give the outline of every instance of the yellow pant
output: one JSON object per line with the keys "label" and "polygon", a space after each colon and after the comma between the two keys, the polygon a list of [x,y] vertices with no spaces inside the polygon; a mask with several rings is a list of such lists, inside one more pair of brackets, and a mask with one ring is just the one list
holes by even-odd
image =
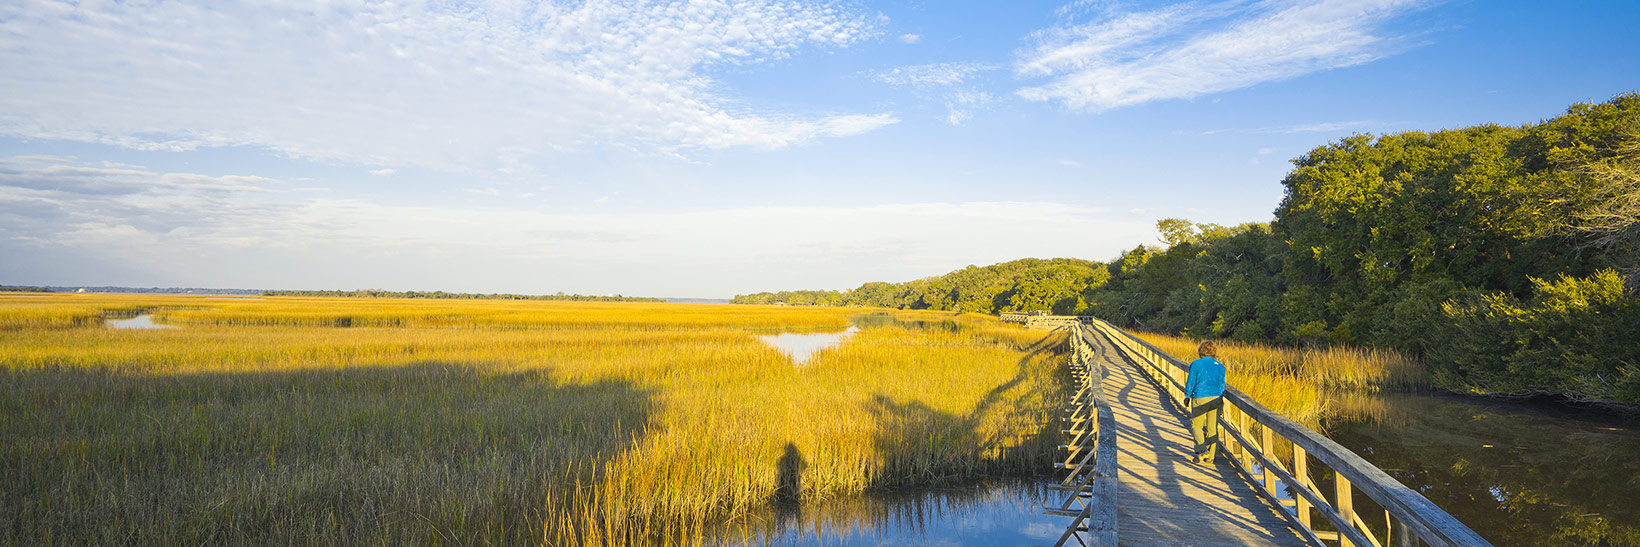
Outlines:
{"label": "yellow pant", "polygon": [[1217,444],[1219,437],[1219,418],[1223,403],[1222,397],[1205,397],[1203,398],[1191,398],[1191,430],[1195,444],[1194,451],[1197,460],[1210,460],[1215,457]]}

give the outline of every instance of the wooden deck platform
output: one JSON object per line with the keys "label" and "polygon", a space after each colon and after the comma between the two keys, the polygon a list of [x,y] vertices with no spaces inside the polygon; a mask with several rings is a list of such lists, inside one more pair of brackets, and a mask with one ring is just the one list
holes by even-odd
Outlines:
{"label": "wooden deck platform", "polygon": [[1193,463],[1188,421],[1177,409],[1166,403],[1159,389],[1103,337],[1096,337],[1096,358],[1104,361],[1104,389],[1115,414],[1118,431],[1118,522],[1121,545],[1216,546],[1272,545],[1310,545],[1298,531],[1238,473],[1221,452],[1219,464],[1208,466]]}

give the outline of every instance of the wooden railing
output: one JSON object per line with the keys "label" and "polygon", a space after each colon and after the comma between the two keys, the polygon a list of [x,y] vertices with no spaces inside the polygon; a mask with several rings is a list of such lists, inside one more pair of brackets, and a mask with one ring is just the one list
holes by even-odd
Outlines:
{"label": "wooden railing", "polygon": [[1026,328],[1037,329],[1053,329],[1071,327],[1075,327],[1093,318],[1090,316],[1071,316],[1049,315],[1032,315],[1027,317],[1025,324]]}
{"label": "wooden railing", "polygon": [[[1432,546],[1490,546],[1488,542],[1432,502],[1332,440],[1269,409],[1231,387],[1226,389],[1220,423],[1222,451],[1234,461],[1238,470],[1271,502],[1293,510],[1281,512],[1314,542],[1330,541],[1342,546],[1367,547],[1412,547],[1419,541]],[[1102,334],[1169,394],[1169,398],[1180,410],[1189,408],[1183,394],[1188,365],[1140,339],[1095,318],[1090,328]],[[1355,490],[1377,503],[1385,512],[1384,525],[1376,529],[1365,522],[1354,506]],[[1312,459],[1332,471],[1332,498],[1328,499],[1312,477]],[[1315,515],[1320,515],[1326,527],[1316,527]],[[1289,456],[1280,457],[1284,448]]]}
{"label": "wooden railing", "polygon": [[1000,319],[1004,322],[1020,323],[1022,324],[1026,323],[1030,317],[1037,316],[1044,316],[1050,313],[1046,311],[1008,311],[999,313]]}
{"label": "wooden railing", "polygon": [[1057,506],[1043,507],[1046,514],[1074,517],[1055,545],[1064,546],[1074,537],[1081,545],[1116,547],[1118,538],[1117,513],[1117,431],[1113,412],[1107,404],[1104,389],[1102,359],[1096,358],[1089,338],[1092,334],[1086,327],[1078,325],[1071,328],[1071,373],[1078,388],[1066,408],[1065,428],[1061,431],[1070,440],[1059,448],[1065,452],[1065,459],[1055,465],[1066,470],[1066,477],[1049,489],[1066,493],[1066,499]]}

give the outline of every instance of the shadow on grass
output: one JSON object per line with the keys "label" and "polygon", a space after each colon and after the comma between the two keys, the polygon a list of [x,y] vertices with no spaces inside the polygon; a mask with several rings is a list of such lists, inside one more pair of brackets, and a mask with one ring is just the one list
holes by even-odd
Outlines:
{"label": "shadow on grass", "polygon": [[711,535],[726,544],[815,545],[901,538],[906,541],[928,541],[951,532],[930,527],[962,525],[964,541],[983,543],[994,533],[1000,543],[1018,542],[1019,523],[1011,521],[995,530],[981,528],[996,524],[989,511],[1017,512],[1021,503],[1028,506],[1027,514],[1035,515],[1040,507],[1041,485],[1020,479],[1046,472],[1058,439],[1052,423],[1045,423],[1022,438],[984,438],[979,429],[1011,392],[1029,379],[1032,360],[1058,347],[1053,333],[1047,333],[1018,360],[1015,375],[991,388],[970,413],[960,415],[939,411],[917,401],[901,403],[880,395],[868,402],[868,409],[883,431],[873,442],[884,461],[884,470],[871,480],[867,495],[842,499],[803,500],[786,495],[800,487],[805,459],[795,446],[788,444],[779,462],[778,493],[767,515],[754,515],[715,530]]}
{"label": "shadow on grass", "polygon": [[551,493],[565,485],[594,480],[603,466],[631,448],[644,430],[653,408],[652,394],[623,381],[564,384],[548,370],[514,372],[484,364],[415,363],[407,366],[267,372],[160,375],[123,373],[115,369],[0,370],[0,508],[0,543],[149,544],[288,543],[538,543],[553,516]]}
{"label": "shadow on grass", "polygon": [[1040,423],[1035,431],[1021,438],[986,438],[979,426],[996,411],[1004,396],[1029,378],[1031,362],[1045,352],[1055,351],[1060,347],[1053,332],[1049,332],[1029,347],[1027,353],[1017,361],[1015,376],[989,390],[971,412],[961,415],[940,411],[916,401],[900,403],[880,394],[874,398],[869,409],[884,428],[876,440],[877,449],[887,462],[887,469],[872,486],[892,488],[940,486],[1006,476],[1031,476],[1045,472],[1056,447],[1057,433],[1054,422]]}

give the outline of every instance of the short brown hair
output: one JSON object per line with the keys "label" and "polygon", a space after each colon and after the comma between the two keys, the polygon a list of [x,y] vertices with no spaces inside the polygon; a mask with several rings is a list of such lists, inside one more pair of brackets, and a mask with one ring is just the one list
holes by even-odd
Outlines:
{"label": "short brown hair", "polygon": [[1217,346],[1213,341],[1209,340],[1201,343],[1198,348],[1198,354],[1203,357],[1217,357]]}

